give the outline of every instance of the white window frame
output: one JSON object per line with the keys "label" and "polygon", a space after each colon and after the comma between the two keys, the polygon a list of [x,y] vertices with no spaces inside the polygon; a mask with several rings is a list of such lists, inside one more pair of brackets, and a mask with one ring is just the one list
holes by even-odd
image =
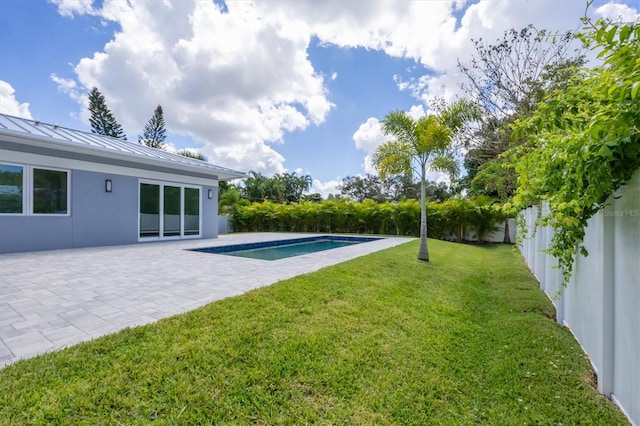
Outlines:
{"label": "white window frame", "polygon": [[[0,213],[0,216],[23,216],[46,217],[67,217],[71,216],[71,201],[72,197],[71,178],[72,171],[69,169],[45,166],[0,161],[0,164],[12,166],[23,167],[22,207],[22,213]],[[33,173],[35,169],[64,172],[67,174],[67,192],[66,196],[67,200],[67,209],[66,213],[35,213],[33,210],[34,205],[33,201],[34,193],[33,195],[34,187],[33,183],[34,179]]]}
{"label": "white window frame", "polygon": [[28,182],[29,166],[25,164],[22,164],[10,162],[0,161],[0,165],[5,165],[9,166],[22,167],[22,213],[6,213],[0,212],[0,216],[27,216],[28,212],[28,205],[27,200],[30,193],[28,186]]}
{"label": "white window frame", "polygon": [[[28,207],[29,215],[37,217],[67,217],[71,216],[71,169],[66,169],[53,167],[34,165],[29,165],[29,199]],[[66,213],[36,213],[33,211],[34,205],[33,201],[34,179],[34,169],[51,171],[66,172],[67,176],[67,209]]]}
{"label": "white window frame", "polygon": [[[193,239],[202,238],[202,227],[203,187],[199,185],[186,184],[182,183],[144,179],[138,179],[137,228],[138,242],[166,240],[170,240]],[[159,229],[158,236],[141,237],[140,233],[140,224],[141,220],[140,213],[140,190],[141,184],[159,185]],[[180,236],[164,236],[164,186],[180,187]],[[195,235],[184,235],[185,217],[185,211],[184,200],[185,188],[197,189],[199,193],[199,210],[198,214],[199,224],[199,233]]]}

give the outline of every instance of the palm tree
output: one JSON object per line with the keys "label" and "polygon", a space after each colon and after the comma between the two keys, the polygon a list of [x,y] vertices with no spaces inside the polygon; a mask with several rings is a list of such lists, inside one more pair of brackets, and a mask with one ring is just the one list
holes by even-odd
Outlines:
{"label": "palm tree", "polygon": [[429,261],[427,241],[426,194],[426,174],[427,170],[446,172],[454,178],[458,173],[459,167],[452,148],[452,142],[467,122],[477,119],[478,115],[475,107],[469,101],[461,100],[447,106],[443,106],[437,114],[426,115],[417,119],[412,118],[406,111],[393,111],[387,114],[381,122],[383,132],[396,138],[378,147],[372,158],[374,166],[383,179],[390,175],[418,172],[420,176],[420,201],[421,207],[420,246],[418,256],[420,260]]}

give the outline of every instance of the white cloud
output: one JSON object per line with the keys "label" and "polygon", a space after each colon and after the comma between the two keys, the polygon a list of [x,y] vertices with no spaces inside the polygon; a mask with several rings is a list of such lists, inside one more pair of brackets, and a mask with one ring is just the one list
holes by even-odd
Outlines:
{"label": "white cloud", "polygon": [[93,8],[92,6],[93,0],[47,0],[51,3],[55,4],[58,8],[58,12],[63,16],[73,17],[74,13],[77,14],[88,14],[93,12]]}
{"label": "white cloud", "polygon": [[372,156],[378,147],[391,139],[383,133],[380,122],[377,118],[371,117],[364,123],[362,123],[352,137],[357,148],[366,152],[366,154],[361,165],[365,173],[377,174],[372,162]]}
{"label": "white cloud", "polygon": [[257,141],[249,144],[230,144],[226,146],[216,147],[208,144],[200,150],[211,162],[222,165],[226,167],[247,172],[250,170],[269,175],[277,173],[283,173],[286,171],[283,165],[285,159],[282,155],[261,141]]}
{"label": "white cloud", "polygon": [[15,89],[7,82],[0,80],[0,112],[10,115],[16,116],[29,119],[33,119],[33,118],[29,109],[30,104],[26,102],[20,103],[15,96]]}
{"label": "white cloud", "polygon": [[327,198],[329,194],[340,194],[340,190],[337,187],[342,184],[342,179],[338,178],[326,182],[322,182],[314,178],[310,193],[319,193],[324,197],[322,198]]}
{"label": "white cloud", "polygon": [[[150,117],[157,103],[163,106],[167,128],[174,132],[187,135],[204,145],[201,151],[215,163],[244,170],[250,169],[270,173],[282,173],[284,158],[268,145],[282,142],[285,133],[323,123],[334,105],[327,98],[324,76],[315,71],[307,56],[310,35],[303,25],[288,25],[265,18],[258,9],[248,2],[232,2],[228,4],[229,13],[224,13],[215,3],[192,0],[156,2],[128,2],[105,0],[102,9],[91,12],[105,19],[119,23],[121,29],[102,51],[81,60],[75,67],[78,83],[87,90],[95,85],[99,88],[117,119],[129,133],[137,133]],[[63,91],[68,87],[65,81],[56,81]]]}
{"label": "white cloud", "polygon": [[75,80],[62,78],[54,73],[50,75],[50,79],[57,84],[59,91],[68,95],[73,99],[82,104],[86,97],[81,88],[79,88]]}
{"label": "white cloud", "polygon": [[365,173],[377,175],[378,173],[374,166],[373,167],[373,163],[372,159],[373,153],[370,153],[365,156],[361,165]]}
{"label": "white cloud", "polygon": [[407,112],[409,116],[415,120],[416,120],[425,115],[426,115],[426,113],[423,105],[415,105],[410,108],[408,112]]}
{"label": "white cloud", "polygon": [[372,153],[381,145],[391,138],[385,136],[382,130],[380,122],[377,118],[371,117],[364,123],[362,123],[352,137],[357,148],[367,152]]}
{"label": "white cloud", "polygon": [[625,22],[632,22],[640,19],[640,14],[638,9],[635,9],[623,4],[612,2],[610,2],[597,8],[595,12],[598,16],[614,20],[618,20],[619,19]]}

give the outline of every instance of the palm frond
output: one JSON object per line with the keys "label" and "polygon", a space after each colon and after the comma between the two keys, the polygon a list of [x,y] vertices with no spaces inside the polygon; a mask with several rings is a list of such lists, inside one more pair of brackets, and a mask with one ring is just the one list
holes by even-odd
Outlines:
{"label": "palm frond", "polygon": [[451,129],[445,126],[437,116],[433,115],[427,115],[419,119],[416,125],[416,141],[415,146],[416,152],[422,155],[429,155],[432,153],[436,153],[447,150],[450,144],[452,133]]}
{"label": "palm frond", "polygon": [[410,145],[399,140],[392,140],[378,147],[372,157],[372,163],[383,179],[390,175],[405,173],[411,173],[411,162],[413,157]]}
{"label": "palm frond", "polygon": [[404,111],[396,110],[395,111],[389,112],[381,122],[382,129],[385,135],[390,135],[395,137],[399,141],[412,145],[415,143],[416,133],[415,134],[416,121]]}
{"label": "palm frond", "polygon": [[460,169],[459,164],[455,157],[454,157],[453,153],[450,152],[443,155],[439,155],[433,158],[430,163],[430,169],[434,171],[442,172],[447,173],[453,180],[459,175]]}
{"label": "palm frond", "polygon": [[461,99],[443,108],[438,116],[444,125],[455,133],[462,129],[464,125],[470,122],[480,120],[481,116],[480,110],[476,104],[468,100]]}

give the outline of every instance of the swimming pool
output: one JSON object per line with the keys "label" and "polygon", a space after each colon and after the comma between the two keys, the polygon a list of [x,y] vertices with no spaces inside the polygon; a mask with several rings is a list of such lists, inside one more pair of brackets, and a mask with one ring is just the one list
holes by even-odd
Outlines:
{"label": "swimming pool", "polygon": [[225,246],[191,249],[194,251],[243,257],[264,260],[276,260],[316,252],[363,243],[379,240],[382,238],[370,237],[330,236],[315,236],[313,237],[281,240]]}

